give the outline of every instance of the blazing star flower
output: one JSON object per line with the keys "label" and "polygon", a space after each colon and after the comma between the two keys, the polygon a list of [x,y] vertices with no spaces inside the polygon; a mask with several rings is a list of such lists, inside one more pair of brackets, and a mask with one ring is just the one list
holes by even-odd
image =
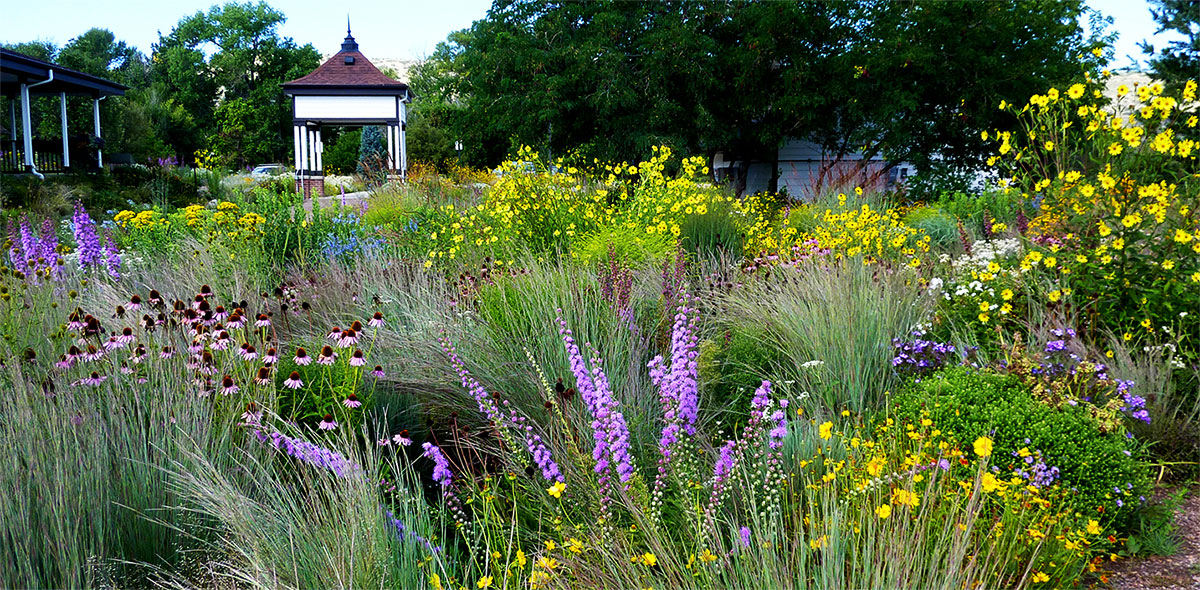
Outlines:
{"label": "blazing star flower", "polygon": [[384,321],[383,314],[380,312],[375,312],[372,318],[368,321],[368,325],[374,328],[378,328],[383,326],[385,322]]}
{"label": "blazing star flower", "polygon": [[331,414],[326,414],[321,422],[318,427],[322,430],[331,431],[337,428],[338,425]]}
{"label": "blazing star flower", "polygon": [[346,399],[341,403],[348,408],[354,409],[359,407],[362,405],[354,393],[350,393]]}
{"label": "blazing star flower", "polygon": [[284,381],[283,385],[288,388],[295,390],[300,388],[303,386],[303,382],[301,381],[299,372],[294,371],[290,373],[288,378]]}
{"label": "blazing star flower", "polygon": [[359,367],[364,366],[366,362],[365,359],[364,354],[360,349],[356,349],[353,353],[351,358],[349,362],[350,366]]}
{"label": "blazing star flower", "polygon": [[744,547],[749,548],[751,544],[751,530],[747,527],[744,526],[739,529],[739,534],[741,543]]}
{"label": "blazing star flower", "polygon": [[312,357],[309,356],[303,348],[297,348],[293,361],[298,365],[303,366],[309,365],[312,361]]}
{"label": "blazing star flower", "polygon": [[226,375],[222,378],[221,387],[222,385],[221,392],[224,395],[229,395],[237,393],[239,389],[231,376]]}
{"label": "blazing star flower", "polygon": [[339,453],[300,439],[294,439],[277,432],[267,435],[256,429],[255,435],[258,440],[265,443],[270,443],[274,448],[283,452],[301,462],[317,467],[329,470],[338,477],[343,478],[353,475],[361,475],[361,468]]}
{"label": "blazing star flower", "polygon": [[430,459],[434,462],[433,479],[443,488],[449,488],[453,482],[453,475],[450,469],[449,462],[442,452],[440,448],[428,442],[422,444],[424,451],[423,456]]}

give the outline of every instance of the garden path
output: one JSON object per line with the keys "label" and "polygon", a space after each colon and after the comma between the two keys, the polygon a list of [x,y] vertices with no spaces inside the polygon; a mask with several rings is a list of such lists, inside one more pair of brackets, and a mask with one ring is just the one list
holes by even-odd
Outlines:
{"label": "garden path", "polygon": [[1111,564],[1109,570],[1109,585],[1114,590],[1164,590],[1169,589],[1200,590],[1200,488],[1193,487],[1189,495],[1175,515],[1176,534],[1180,541],[1179,550],[1173,555],[1131,559]]}
{"label": "garden path", "polygon": [[[318,197],[316,200],[320,207],[328,207],[334,204],[344,204],[349,206],[356,205],[366,201],[369,197],[370,193],[367,191],[359,191],[340,195]],[[306,199],[304,202],[304,210],[311,213],[313,208],[313,199]]]}

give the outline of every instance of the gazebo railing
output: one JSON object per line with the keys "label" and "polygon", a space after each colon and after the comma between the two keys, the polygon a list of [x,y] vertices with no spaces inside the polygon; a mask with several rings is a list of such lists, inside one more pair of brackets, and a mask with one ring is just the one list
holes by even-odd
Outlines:
{"label": "gazebo railing", "polygon": [[[8,140],[0,142],[0,173],[21,173],[26,171],[23,145],[21,141]],[[61,151],[61,144],[57,144],[59,151],[51,150],[49,145],[43,149],[35,143],[33,158],[36,169],[41,173],[58,173],[66,171]]]}

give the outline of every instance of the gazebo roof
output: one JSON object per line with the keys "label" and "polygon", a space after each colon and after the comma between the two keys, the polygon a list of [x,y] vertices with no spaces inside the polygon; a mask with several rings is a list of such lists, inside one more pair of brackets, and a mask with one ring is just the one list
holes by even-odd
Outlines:
{"label": "gazebo roof", "polygon": [[125,94],[126,86],[95,76],[61,66],[6,49],[0,48],[0,95],[7,97],[19,96],[21,82],[32,84],[49,80],[53,71],[53,80],[30,89],[30,95],[56,95],[63,91],[69,95],[83,95],[96,97]]}
{"label": "gazebo roof", "polygon": [[292,95],[303,94],[360,94],[409,96],[408,86],[404,83],[391,79],[370,62],[358,49],[358,45],[350,33],[349,28],[341,50],[311,73],[298,79],[285,83],[283,87],[285,93]]}

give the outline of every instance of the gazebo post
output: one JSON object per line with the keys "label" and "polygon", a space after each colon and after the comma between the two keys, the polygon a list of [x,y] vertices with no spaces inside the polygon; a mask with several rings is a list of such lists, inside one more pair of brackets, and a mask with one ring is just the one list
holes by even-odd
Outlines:
{"label": "gazebo post", "polygon": [[62,142],[62,146],[63,168],[70,168],[69,143],[67,119],[67,115],[66,92],[60,92],[60,115]]}
{"label": "gazebo post", "polygon": [[[101,137],[100,116],[100,108],[99,108],[101,97],[96,97],[93,101],[94,133],[94,135],[98,141]],[[97,144],[96,152],[97,168],[103,168],[102,155],[102,150]]]}
{"label": "gazebo post", "polygon": [[302,187],[300,177],[303,165],[302,161],[301,144],[301,133],[302,127],[294,123],[293,127],[294,151],[294,164],[295,184],[297,192],[302,192]]}
{"label": "gazebo post", "polygon": [[22,83],[20,87],[21,113],[22,121],[23,161],[27,171],[32,171],[34,166],[32,140],[32,127],[30,115],[30,102],[28,84]]}

